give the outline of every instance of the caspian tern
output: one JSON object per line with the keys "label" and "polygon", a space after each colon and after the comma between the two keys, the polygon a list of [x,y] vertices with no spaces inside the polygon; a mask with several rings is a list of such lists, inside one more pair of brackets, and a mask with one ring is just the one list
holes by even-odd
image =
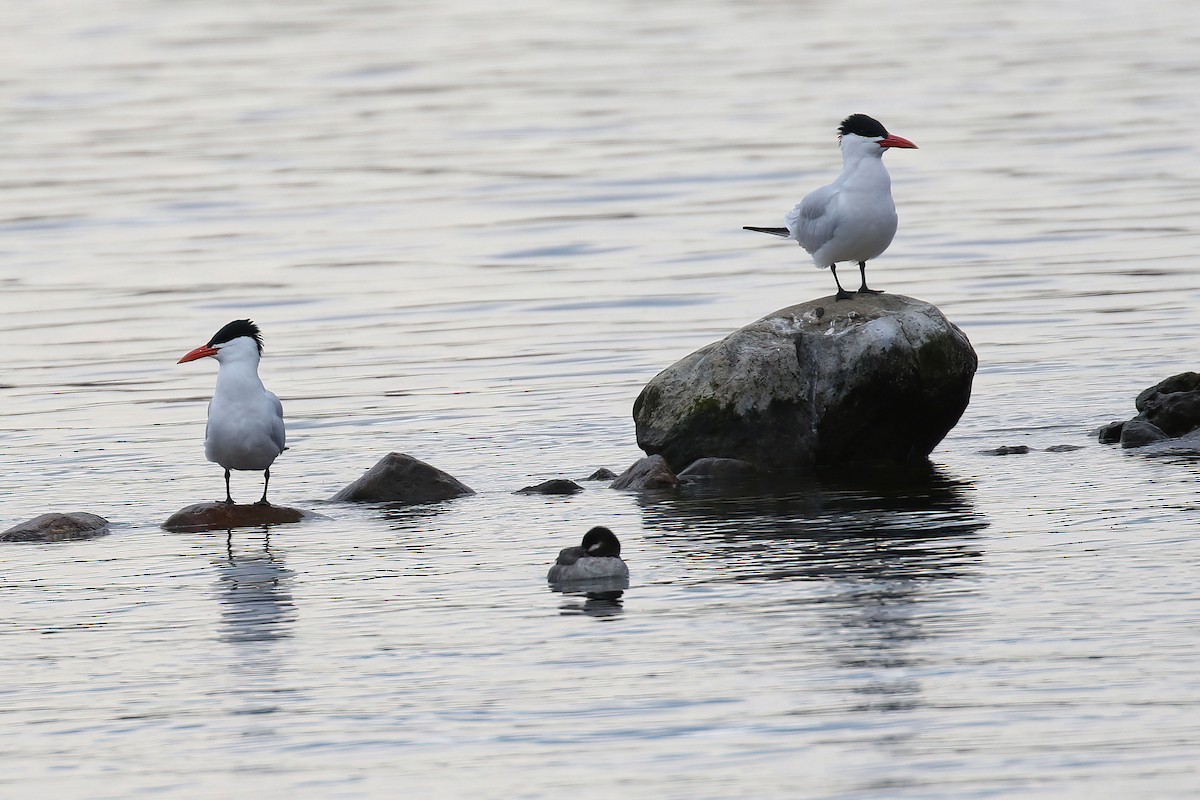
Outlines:
{"label": "caspian tern", "polygon": [[845,119],[839,128],[839,140],[843,158],[843,171],[835,181],[810,193],[785,216],[786,228],[744,226],[745,229],[796,240],[812,257],[817,268],[831,268],[837,287],[837,301],[854,296],[842,288],[836,274],[836,263],[849,261],[858,263],[863,282],[858,293],[876,294],[881,292],[867,287],[865,275],[866,262],[882,254],[890,244],[897,230],[897,215],[891,193],[890,177],[882,162],[882,155],[889,148],[917,148],[911,141],[888,133],[881,123],[864,114],[853,114]]}
{"label": "caspian tern", "polygon": [[215,391],[209,405],[205,439],[205,452],[207,459],[225,468],[226,503],[233,504],[230,490],[230,469],[264,471],[264,493],[258,504],[266,506],[271,465],[285,448],[285,429],[281,402],[276,395],[266,390],[258,376],[257,370],[263,345],[259,328],[249,319],[233,321],[222,327],[207,343],[187,353],[177,363],[183,363],[213,356],[219,364]]}
{"label": "caspian tern", "polygon": [[627,565],[620,557],[621,545],[614,533],[608,527],[598,526],[589,530],[584,536],[580,546],[566,548],[561,551],[555,564],[550,569],[546,579],[551,583],[617,578],[628,578],[629,572]]}

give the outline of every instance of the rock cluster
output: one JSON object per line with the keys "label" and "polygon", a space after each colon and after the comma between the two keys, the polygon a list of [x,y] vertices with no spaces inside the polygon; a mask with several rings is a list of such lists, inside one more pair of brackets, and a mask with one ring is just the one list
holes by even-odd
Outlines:
{"label": "rock cluster", "polygon": [[1200,373],[1184,372],[1170,377],[1142,391],[1135,400],[1135,408],[1139,413],[1129,420],[1114,422],[1104,426],[1098,432],[1100,443],[1119,443],[1126,448],[1140,447],[1161,442],[1168,442],[1186,449],[1193,448],[1200,450]]}

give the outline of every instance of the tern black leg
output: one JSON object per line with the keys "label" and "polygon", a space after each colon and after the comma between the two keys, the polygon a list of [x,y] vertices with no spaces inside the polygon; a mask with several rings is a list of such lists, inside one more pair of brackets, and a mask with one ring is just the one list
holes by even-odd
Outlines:
{"label": "tern black leg", "polygon": [[883,290],[875,290],[868,288],[865,276],[865,261],[860,261],[859,264],[860,272],[862,279],[862,284],[857,293],[876,294],[883,293]]}
{"label": "tern black leg", "polygon": [[845,290],[841,286],[836,274],[836,264],[831,264],[830,267],[833,274],[838,291],[836,296],[836,300],[853,299],[854,294]]}
{"label": "tern black leg", "polygon": [[260,505],[271,505],[267,499],[267,490],[269,483],[269,468],[264,471],[264,491],[261,499],[255,504]]}
{"label": "tern black leg", "polygon": [[226,468],[225,473],[225,480],[227,492],[225,503],[230,505],[235,504],[231,496],[230,487],[230,470]]}

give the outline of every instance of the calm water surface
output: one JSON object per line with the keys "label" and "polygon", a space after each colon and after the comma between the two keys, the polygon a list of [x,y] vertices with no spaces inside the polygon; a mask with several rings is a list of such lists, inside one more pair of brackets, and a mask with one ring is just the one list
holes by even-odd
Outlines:
{"label": "calm water surface", "polygon": [[[577,797],[744,798],[1191,797],[1200,792],[1198,461],[1131,454],[1093,444],[1092,428],[1132,414],[1132,396],[1165,376],[1199,366],[1200,143],[1195,128],[1200,42],[1191,1],[1068,3],[693,2],[247,3],[53,0],[7,6],[0,62],[0,431],[4,526],[47,510],[89,509],[117,522],[111,535],[90,542],[4,547],[0,631],[0,795],[18,797]],[[638,456],[629,409],[643,383],[672,361],[773,309],[829,293],[832,281],[793,249],[739,227],[776,223],[795,200],[838,172],[835,124],[861,110],[922,147],[888,154],[902,228],[871,284],[936,303],[970,336],[981,358],[971,407],[934,455],[932,477],[637,496],[592,483],[574,499],[512,495],[525,484],[626,466]],[[286,403],[291,448],[274,468],[273,500],[320,510],[329,520],[263,530],[177,535],[157,527],[176,508],[221,494],[221,471],[202,459],[203,416],[216,365],[174,362],[236,316],[253,316],[267,335],[263,379]],[[397,510],[329,505],[323,500],[392,449],[434,462],[479,491],[452,504]],[[620,534],[634,578],[620,601],[550,593],[545,565],[595,523]],[[234,497],[256,497],[258,476],[236,475]],[[980,451],[1018,443],[1034,452],[999,458]]]}

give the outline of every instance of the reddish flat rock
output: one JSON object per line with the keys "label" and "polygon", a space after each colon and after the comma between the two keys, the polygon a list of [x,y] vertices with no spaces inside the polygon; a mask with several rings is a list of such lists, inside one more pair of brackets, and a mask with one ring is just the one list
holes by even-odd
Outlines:
{"label": "reddish flat rock", "polygon": [[161,527],[170,531],[194,531],[217,530],[292,523],[319,516],[312,513],[289,507],[273,505],[243,505],[218,502],[204,502],[188,506],[174,513]]}

